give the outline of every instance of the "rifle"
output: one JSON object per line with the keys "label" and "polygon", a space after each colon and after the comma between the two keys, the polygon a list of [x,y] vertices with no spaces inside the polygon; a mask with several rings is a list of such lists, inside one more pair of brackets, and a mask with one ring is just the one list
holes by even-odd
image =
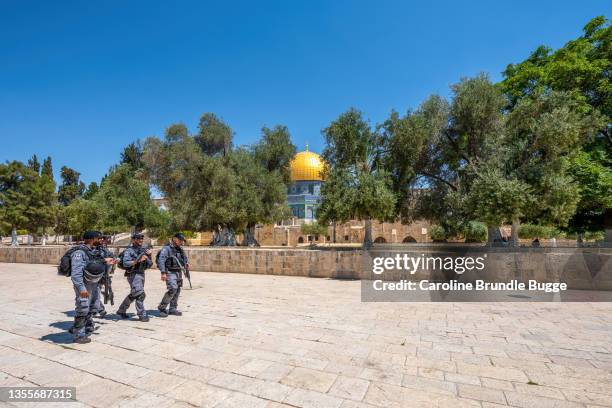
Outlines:
{"label": "rifle", "polygon": [[104,285],[103,297],[104,299],[104,304],[108,304],[109,300],[111,305],[114,305],[114,293],[112,287],[112,278],[110,275],[114,273],[115,265],[112,265],[110,273],[107,268],[105,272],[103,285]]}
{"label": "rifle", "polygon": [[192,289],[192,284],[191,282],[189,269],[187,266],[182,264],[175,255],[172,255],[172,258],[174,258],[180,268],[182,273],[184,274],[187,279],[189,283],[190,289]]}

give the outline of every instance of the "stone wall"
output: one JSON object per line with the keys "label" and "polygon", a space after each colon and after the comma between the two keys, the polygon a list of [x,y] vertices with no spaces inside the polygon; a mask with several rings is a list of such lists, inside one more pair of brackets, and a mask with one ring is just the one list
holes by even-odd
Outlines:
{"label": "stone wall", "polygon": [[[541,282],[567,282],[571,289],[599,289],[612,290],[612,248],[518,248],[512,249],[462,245],[400,245],[382,244],[367,252],[360,250],[322,250],[267,248],[186,248],[193,271],[237,273],[247,273],[315,277],[366,279],[372,278],[372,258],[377,257],[393,257],[397,254],[406,254],[411,257],[432,256],[452,257],[481,256],[486,257],[485,270],[477,272],[467,272],[462,275],[461,280],[484,279],[491,282],[500,282],[516,279],[520,281],[535,279]],[[0,263],[31,263],[56,264],[68,247],[62,246],[30,247],[23,246],[15,248],[0,246]],[[397,270],[384,275],[386,279],[405,279],[406,275]],[[409,279],[432,279],[432,273],[420,272]],[[442,275],[436,278],[449,278]]]}

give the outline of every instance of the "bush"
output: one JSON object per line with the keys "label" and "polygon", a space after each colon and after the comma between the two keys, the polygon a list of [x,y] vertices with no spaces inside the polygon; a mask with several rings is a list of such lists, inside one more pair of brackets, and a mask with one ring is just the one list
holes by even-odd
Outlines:
{"label": "bush", "polygon": [[28,230],[24,229],[17,229],[16,232],[17,235],[28,235]]}
{"label": "bush", "polygon": [[195,238],[197,233],[193,231],[187,230],[182,230],[184,231],[180,231],[185,237],[187,239],[191,239]]}
{"label": "bush", "polygon": [[544,239],[556,238],[561,235],[560,231],[554,227],[550,226],[546,226],[530,224],[522,224],[519,228],[518,235],[519,233],[519,238],[523,239],[546,238]]}
{"label": "bush", "polygon": [[466,243],[473,243],[486,242],[488,234],[487,227],[484,223],[475,221],[470,221],[465,228],[464,233]]}
{"label": "bush", "polygon": [[443,242],[446,240],[447,236],[445,229],[442,226],[438,225],[432,225],[430,228],[430,233],[431,239],[435,242]]}
{"label": "bush", "polygon": [[300,228],[302,234],[307,235],[317,236],[320,235],[327,235],[328,231],[328,227],[324,225],[322,225],[316,222],[314,222],[310,224],[302,224]]}

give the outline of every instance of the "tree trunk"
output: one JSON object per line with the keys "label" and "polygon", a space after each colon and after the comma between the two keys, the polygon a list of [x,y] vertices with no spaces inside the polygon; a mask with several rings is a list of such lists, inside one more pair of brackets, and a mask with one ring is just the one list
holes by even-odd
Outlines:
{"label": "tree trunk", "polygon": [[604,213],[604,244],[603,242],[604,247],[612,247],[612,209],[607,209]]}
{"label": "tree trunk", "polygon": [[333,224],[333,229],[332,242],[335,243],[337,242],[336,233],[336,225],[337,227],[336,221],[333,221],[332,226]]}
{"label": "tree trunk", "polygon": [[518,247],[519,245],[519,238],[518,233],[520,226],[520,221],[519,219],[515,219],[512,223],[511,235],[510,246],[513,247]]}
{"label": "tree trunk", "polygon": [[260,245],[256,239],[255,236],[255,224],[253,223],[254,224],[249,223],[245,229],[244,234],[244,238],[242,244],[243,246],[254,247],[259,247]]}
{"label": "tree trunk", "polygon": [[497,246],[501,241],[501,234],[498,226],[488,226],[487,230],[488,230],[487,246],[491,247],[493,246]]}
{"label": "tree trunk", "polygon": [[583,246],[583,234],[584,233],[581,232],[577,233],[577,246],[578,248],[582,248]]}
{"label": "tree trunk", "polygon": [[212,246],[237,246],[235,234],[232,228],[225,225],[224,227],[219,226],[215,232],[213,237]]}
{"label": "tree trunk", "polygon": [[365,229],[364,240],[363,245],[364,249],[369,249],[371,248],[373,244],[372,239],[372,223],[371,219],[366,219],[365,222]]}
{"label": "tree trunk", "polygon": [[17,234],[16,229],[17,228],[13,227],[11,233],[11,246],[17,246],[19,245],[17,239]]}

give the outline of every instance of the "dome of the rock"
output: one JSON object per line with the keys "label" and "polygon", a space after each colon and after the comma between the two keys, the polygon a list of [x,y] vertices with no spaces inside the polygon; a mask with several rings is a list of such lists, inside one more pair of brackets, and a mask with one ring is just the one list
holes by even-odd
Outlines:
{"label": "dome of the rock", "polygon": [[324,163],[321,157],[317,154],[306,149],[305,151],[299,152],[295,155],[290,164],[291,176],[292,181],[323,181],[322,173],[324,168]]}

